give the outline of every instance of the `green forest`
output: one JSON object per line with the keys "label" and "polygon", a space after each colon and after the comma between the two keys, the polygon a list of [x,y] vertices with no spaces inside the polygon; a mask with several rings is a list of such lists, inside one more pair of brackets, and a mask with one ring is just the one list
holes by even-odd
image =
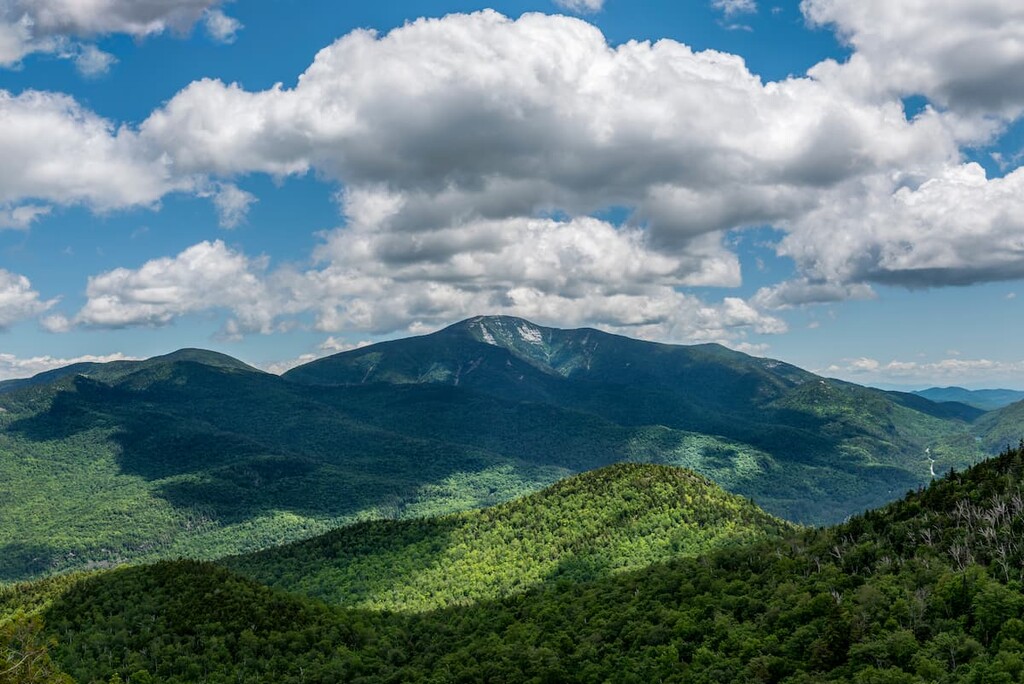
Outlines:
{"label": "green forest", "polygon": [[[1024,674],[1024,522],[1024,446],[963,471],[953,472],[895,503],[829,528],[787,528],[768,519],[764,534],[635,568],[580,579],[553,574],[523,593],[507,586],[495,597],[463,604],[457,586],[431,585],[446,607],[424,610],[414,595],[383,610],[335,605],[268,587],[215,564],[192,561],[169,561],[19,585],[0,593],[0,627],[10,643],[0,657],[8,681],[144,682],[650,682],[1019,682]],[[564,487],[610,486],[626,499],[638,477],[672,488],[679,479],[700,490],[708,484],[695,476],[666,469],[614,468]],[[299,553],[251,557],[249,572],[265,557],[269,576],[287,572],[288,558],[303,567],[318,545],[312,544]],[[543,529],[544,500],[565,506],[555,488],[521,511]],[[731,505],[744,516],[742,503],[721,493],[690,502],[697,509]],[[512,519],[507,508],[494,511],[492,521]],[[377,581],[392,582],[382,564]]]}

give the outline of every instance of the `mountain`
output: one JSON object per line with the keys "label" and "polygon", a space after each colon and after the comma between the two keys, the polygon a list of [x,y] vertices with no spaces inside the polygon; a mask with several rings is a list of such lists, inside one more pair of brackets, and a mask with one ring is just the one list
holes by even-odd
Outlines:
{"label": "mountain", "polygon": [[30,378],[0,381],[0,394],[27,387],[49,385],[65,378],[79,376],[105,381],[114,381],[141,370],[157,368],[180,362],[193,362],[217,368],[254,372],[261,372],[238,360],[224,354],[200,349],[182,349],[172,353],[140,361],[117,361],[102,363],[87,362],[74,364],[38,374]]}
{"label": "mountain", "polygon": [[544,491],[497,507],[437,518],[368,522],[346,527],[314,539],[224,561],[228,568],[270,586],[303,594],[340,606],[381,610],[427,610],[497,598],[552,581],[578,581],[643,567],[675,557],[700,555],[717,548],[791,530],[790,526],[768,515],[744,499],[731,495],[692,471],[662,466],[621,464],[569,478]]}
{"label": "mountain", "polygon": [[[828,522],[882,503],[928,480],[926,448],[943,468],[962,467],[984,456],[970,435],[969,426],[984,411],[957,403],[938,404],[910,394],[876,390],[818,376],[776,360],[756,358],[715,345],[680,346],[651,343],[592,330],[558,330],[510,317],[476,317],[429,335],[375,345],[321,359],[292,370],[284,376],[288,381],[322,387],[452,388],[511,401],[528,402],[595,416],[623,427],[656,427],[718,437],[732,445],[719,453],[733,472],[744,471],[742,482],[724,481],[701,460],[674,463],[702,471],[739,493],[753,497],[770,512],[801,522]],[[394,423],[405,426],[409,417],[404,415]]]}
{"label": "mountain", "polygon": [[[1023,513],[1024,451],[1015,449],[961,473],[954,473],[897,502],[829,529],[802,529],[719,548],[695,558],[684,557],[586,581],[552,581],[518,595],[414,615],[333,607],[271,589],[216,565],[182,561],[105,572],[60,586],[32,585],[0,595],[0,624],[20,625],[23,642],[38,650],[45,666],[60,669],[79,682],[182,683],[195,681],[358,682],[436,681],[441,682],[778,682],[782,684],[859,682],[938,683],[1019,681],[1024,673],[1024,546],[1018,543]],[[27,604],[13,623],[2,617]]]}
{"label": "mountain", "polygon": [[182,556],[211,559],[313,537],[345,524],[369,519],[421,517],[490,506],[543,488],[567,476],[621,462],[647,462],[691,468],[776,515],[799,523],[824,524],[881,504],[931,480],[929,455],[938,473],[982,459],[985,442],[974,439],[979,410],[959,404],[937,404],[913,395],[883,392],[820,377],[781,362],[755,358],[714,345],[682,346],[654,344],[594,331],[542,328],[516,318],[475,318],[431,335],[389,342],[325,359],[277,377],[217,353],[187,350],[145,361],[75,366],[0,388],[0,582],[22,580],[55,572]]}
{"label": "mountain", "polygon": [[1017,402],[1024,400],[1024,391],[1001,389],[970,390],[959,387],[948,387],[942,388],[935,387],[913,393],[934,402],[957,402],[988,411],[996,410]]}

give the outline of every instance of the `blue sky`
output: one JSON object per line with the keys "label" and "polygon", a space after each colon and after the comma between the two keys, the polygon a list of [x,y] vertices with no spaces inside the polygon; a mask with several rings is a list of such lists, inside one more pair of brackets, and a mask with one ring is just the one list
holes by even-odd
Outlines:
{"label": "blue sky", "polygon": [[187,346],[214,348],[271,370],[375,340],[429,331],[474,314],[507,312],[556,326],[593,325],[624,334],[679,343],[714,341],[859,382],[902,387],[945,385],[1024,387],[1019,281],[1024,275],[1024,60],[1023,9],[1008,0],[930,4],[868,0],[625,2],[621,0],[347,3],[312,0],[160,0],[141,8],[126,0],[108,0],[70,11],[62,0],[0,2],[0,377],[27,375],[79,357],[143,357]]}

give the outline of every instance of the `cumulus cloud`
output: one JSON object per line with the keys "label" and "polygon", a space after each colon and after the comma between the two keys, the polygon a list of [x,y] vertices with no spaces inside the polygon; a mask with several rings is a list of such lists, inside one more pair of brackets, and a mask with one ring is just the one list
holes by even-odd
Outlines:
{"label": "cumulus cloud", "polygon": [[[810,303],[872,296],[871,283],[928,286],[1020,277],[1022,171],[988,180],[977,166],[962,163],[961,144],[993,135],[1001,124],[957,104],[950,87],[924,79],[929,95],[955,109],[928,108],[908,121],[900,96],[926,86],[889,84],[869,92],[850,81],[852,65],[822,64],[805,76],[765,83],[737,56],[693,49],[670,40],[610,45],[597,28],[579,19],[528,14],[514,20],[488,11],[412,22],[387,34],[356,30],[321,51],[294,87],[253,91],[212,79],[192,83],[137,126],[115,126],[64,96],[44,93],[0,94],[0,157],[14,161],[0,168],[0,207],[25,207],[83,203],[98,210],[154,204],[171,191],[210,196],[225,228],[240,224],[255,198],[235,185],[246,174],[294,175],[312,172],[337,183],[346,226],[327,234],[309,266],[267,272],[266,265],[217,243],[202,243],[179,255],[96,276],[89,282],[88,303],[67,325],[160,325],[186,314],[221,309],[234,312],[226,333],[264,332],[301,313],[323,331],[354,329],[376,333],[426,326],[478,312],[514,313],[553,322],[587,322],[675,339],[738,339],[745,330],[776,332],[785,327],[770,311]],[[748,302],[736,299],[709,305],[680,288],[740,284],[737,256],[724,244],[726,230],[769,224],[784,230],[778,252],[795,260],[799,273],[792,281],[764,289]],[[841,0],[805,0],[804,11],[813,22],[835,24],[859,51],[871,22]],[[630,214],[621,226],[588,217],[612,206]],[[927,12],[924,4],[899,2],[903,19]],[[193,17],[215,17],[216,3],[195,3]],[[995,113],[1010,111],[999,101],[979,99]],[[925,60],[940,53],[911,44]]]}
{"label": "cumulus cloud", "polygon": [[824,281],[813,281],[807,278],[798,278],[759,289],[751,301],[762,309],[773,310],[786,309],[804,305],[836,302],[848,300],[863,300],[872,299],[877,296],[870,286],[859,283],[850,284]]}
{"label": "cumulus cloud", "polygon": [[216,39],[228,42],[241,27],[237,21],[226,16],[219,8],[223,0],[81,0],[4,0],[0,5],[0,66],[14,66],[28,55],[34,53],[50,53],[75,60],[78,68],[87,74],[100,73],[110,66],[112,58],[88,43],[78,42],[112,34],[125,34],[138,39],[170,31],[180,33],[188,31],[197,21],[204,19],[208,32]]}
{"label": "cumulus cloud", "polygon": [[935,2],[927,0],[803,0],[800,7],[811,24],[832,26],[855,51],[847,63],[825,62],[810,72],[823,79],[836,79],[865,96],[921,94],[942,106],[967,114],[1001,114],[1013,119],[1024,110],[1024,5],[1017,0],[972,0],[968,2]]}
{"label": "cumulus cloud", "polygon": [[527,14],[515,21],[487,11],[410,23],[384,36],[357,30],[321,51],[294,88],[251,92],[210,79],[191,84],[141,125],[141,138],[166,151],[179,173],[238,174],[257,171],[283,176],[315,169],[355,192],[385,192],[400,209],[389,216],[387,229],[416,232],[477,220],[500,220],[558,210],[577,217],[612,205],[635,208],[632,222],[645,224],[653,242],[671,249],[684,247],[696,235],[791,218],[815,205],[820,189],[849,178],[911,164],[934,164],[958,158],[957,146],[943,119],[933,112],[907,122],[900,102],[866,105],[825,88],[811,78],[764,84],[735,56],[712,51],[698,52],[671,40],[610,46],[598,29],[578,19]]}
{"label": "cumulus cloud", "polygon": [[166,325],[177,317],[193,313],[225,309],[235,316],[229,323],[231,332],[271,332],[276,305],[262,276],[266,266],[266,259],[251,259],[229,248],[222,241],[198,243],[175,256],[150,260],[138,269],[119,268],[90,278],[86,292],[88,300],[71,322],[76,325],[111,328]]}
{"label": "cumulus cloud", "polygon": [[319,345],[316,352],[303,354],[295,358],[282,361],[268,363],[261,366],[263,370],[275,374],[280,375],[294,368],[326,356],[357,349],[374,344],[370,341],[349,342],[332,336]]}
{"label": "cumulus cloud", "polygon": [[94,45],[84,45],[75,49],[73,57],[76,69],[85,77],[97,77],[107,73],[117,61],[115,56],[101,50]]}
{"label": "cumulus cloud", "polygon": [[593,13],[600,12],[603,8],[605,0],[554,0],[555,4],[560,7],[576,13]]}
{"label": "cumulus cloud", "polygon": [[[449,237],[463,249],[426,242],[410,246],[388,243],[346,228],[329,235],[318,253],[321,265],[304,271],[286,267],[271,271],[265,259],[251,259],[219,242],[202,242],[173,257],[151,260],[138,269],[119,269],[90,278],[85,306],[71,318],[54,317],[51,329],[60,330],[71,326],[114,327],[167,324],[183,315],[222,311],[232,316],[223,331],[228,335],[272,332],[308,322],[321,332],[360,331],[376,335],[436,327],[473,312],[507,313],[559,324],[593,324],[646,337],[694,341],[741,341],[748,332],[771,334],[786,331],[784,322],[735,297],[713,305],[677,290],[679,264],[671,259],[646,253],[636,233],[621,234],[610,226],[588,226],[594,219],[565,223],[538,220],[528,225],[502,224]],[[468,244],[459,240],[478,240],[481,235],[489,239]]]}
{"label": "cumulus cloud", "polygon": [[235,41],[238,33],[244,27],[237,19],[227,16],[221,9],[210,9],[206,11],[204,18],[204,26],[209,36],[216,41],[222,43],[229,44]]}
{"label": "cumulus cloud", "polygon": [[4,331],[13,325],[27,319],[33,318],[44,312],[56,304],[56,300],[44,301],[33,288],[29,279],[24,276],[0,268],[0,331]]}
{"label": "cumulus cloud", "polygon": [[1024,168],[1002,178],[989,179],[978,164],[965,164],[946,168],[941,175],[915,187],[895,187],[890,179],[873,179],[812,211],[794,223],[779,247],[780,253],[793,258],[800,268],[834,289],[854,283],[873,283],[919,287],[958,285],[1024,278]]}
{"label": "cumulus cloud", "polygon": [[731,17],[738,14],[747,14],[757,12],[757,4],[755,0],[712,0],[712,7],[724,13],[725,17]]}
{"label": "cumulus cloud", "polygon": [[190,187],[193,181],[175,176],[161,155],[145,148],[135,133],[98,116],[83,107],[70,96],[29,90],[17,96],[0,89],[0,157],[4,162],[0,167],[0,205],[18,203],[30,199],[57,204],[85,203],[99,210],[155,203],[168,192]]}
{"label": "cumulus cloud", "polygon": [[98,356],[94,355],[87,355],[71,358],[60,358],[48,356],[27,357],[23,358],[9,353],[0,353],[0,380],[31,377],[37,374],[79,363],[106,363],[116,361],[128,361],[139,360],[138,358],[119,353]]}
{"label": "cumulus cloud", "polygon": [[212,197],[215,210],[217,211],[220,228],[233,229],[245,222],[252,204],[258,201],[255,196],[231,183],[220,183],[212,190],[206,192]]}

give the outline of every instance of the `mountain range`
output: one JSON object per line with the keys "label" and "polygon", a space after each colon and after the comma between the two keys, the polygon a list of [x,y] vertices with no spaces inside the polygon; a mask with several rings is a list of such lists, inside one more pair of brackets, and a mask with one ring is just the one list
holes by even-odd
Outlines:
{"label": "mountain range", "polygon": [[929,389],[914,391],[915,394],[936,402],[956,402],[972,406],[987,411],[996,410],[1024,400],[1024,391],[1007,389],[991,389],[971,390],[959,387],[934,387]]}
{"label": "mountain range", "polygon": [[715,345],[680,346],[650,343],[592,330],[559,330],[508,317],[475,317],[430,335],[383,343],[314,361],[277,377],[220,354],[189,349],[145,361],[73,366],[0,386],[0,521],[0,581],[15,581],[63,571],[182,556],[213,559],[306,539],[361,520],[418,518],[491,506],[539,490],[573,474],[627,461],[686,467],[751,500],[772,515],[801,524],[831,524],[928,484],[934,472],[963,468],[1019,440],[1016,404],[990,413],[959,402],[936,402],[911,394],[881,391],[819,376],[783,362],[753,357]]}

